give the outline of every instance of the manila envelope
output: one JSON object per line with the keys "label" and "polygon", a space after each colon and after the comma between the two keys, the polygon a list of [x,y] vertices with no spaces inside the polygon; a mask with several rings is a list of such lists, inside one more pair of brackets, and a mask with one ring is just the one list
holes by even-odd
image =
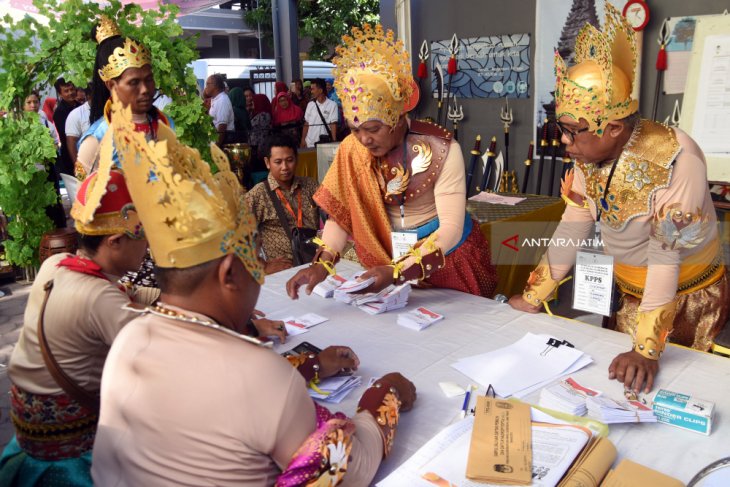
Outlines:
{"label": "manila envelope", "polygon": [[532,454],[530,405],[507,401],[482,396],[477,399],[474,423],[466,472],[466,477],[472,480],[502,484],[530,485],[532,478]]}

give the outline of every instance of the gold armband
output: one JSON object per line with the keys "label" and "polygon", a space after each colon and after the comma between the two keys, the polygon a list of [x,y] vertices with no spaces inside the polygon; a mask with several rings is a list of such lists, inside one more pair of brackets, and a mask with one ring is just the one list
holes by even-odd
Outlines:
{"label": "gold armband", "polygon": [[87,174],[85,169],[81,162],[77,160],[74,165],[74,176],[80,181],[84,181],[87,175]]}
{"label": "gold armband", "polygon": [[[319,264],[323,266],[327,271],[329,275],[335,275],[336,273],[335,265],[339,261],[340,257],[339,252],[335,252],[318,237],[315,237],[310,241],[319,246],[313,258],[312,265]],[[331,255],[331,261],[322,257],[325,252]]]}
{"label": "gold armband", "polygon": [[[400,284],[407,281],[416,280],[420,281],[426,279],[434,272],[445,267],[445,255],[441,248],[435,244],[436,234],[432,234],[420,244],[422,245],[412,247],[408,252],[392,262],[394,284]],[[412,257],[412,262],[408,266],[405,261]]]}
{"label": "gold armband", "polygon": [[553,292],[559,284],[559,281],[552,279],[550,268],[546,255],[544,255],[537,267],[530,274],[522,296],[525,301],[534,306],[538,306],[545,301]]}
{"label": "gold armband", "polygon": [[561,194],[561,198],[565,201],[568,206],[570,206],[578,208],[586,209],[589,207],[586,199],[584,199],[582,204],[577,203],[567,195],[565,194]]}
{"label": "gold armband", "polygon": [[673,329],[673,324],[676,313],[676,309],[677,299],[648,312],[639,311],[637,318],[637,326],[634,341],[633,350],[637,352],[648,359],[654,360],[658,360],[665,349],[667,338]]}

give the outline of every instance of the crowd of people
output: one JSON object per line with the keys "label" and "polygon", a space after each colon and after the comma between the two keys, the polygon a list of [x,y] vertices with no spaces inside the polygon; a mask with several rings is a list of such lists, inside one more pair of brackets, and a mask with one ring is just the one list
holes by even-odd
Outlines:
{"label": "crowd of people", "polygon": [[[308,397],[321,379],[358,369],[357,353],[344,344],[283,359],[272,351],[267,336],[286,338],[282,323],[264,319],[254,308],[266,275],[308,261],[285,285],[293,300],[331,275],[349,241],[372,284],[362,292],[373,292],[404,281],[492,298],[498,281],[487,241],[466,209],[465,167],[461,147],[444,128],[410,118],[405,111],[413,89],[410,59],[401,42],[380,26],[355,28],[337,50],[333,84],[340,102],[327,98],[327,81],[312,81],[309,101],[304,83],[278,84],[273,102],[249,88],[227,90],[224,78],[213,74],[206,82],[204,92],[220,145],[240,131],[259,153],[269,173],[266,179],[245,193],[220,147],[211,144],[215,175],[197,151],[176,140],[173,121],[153,104],[156,91],[150,50],[135,39],[122,36],[114,21],[102,16],[93,34],[98,44],[89,108],[89,126],[78,138],[75,161],[64,140],[79,133],[76,126],[59,131],[62,170],[74,172],[81,181],[71,213],[80,236],[78,253],[55,255],[44,262],[31,289],[20,337],[9,364],[14,435],[0,459],[2,485],[338,485],[368,485],[394,444],[401,413],[411,409],[417,396],[414,384],[397,372],[386,373],[366,388],[352,417],[331,412]],[[576,160],[575,173],[562,185],[567,207],[556,235],[583,239],[598,221],[609,253],[618,259],[616,275],[622,298],[617,329],[633,333],[634,347],[613,361],[608,374],[635,390],[651,388],[669,332],[676,328],[679,342],[702,349],[727,318],[730,289],[718,246],[701,151],[686,134],[640,118],[630,92],[636,61],[632,29],[608,3],[606,32],[588,26],[573,68],[556,58],[556,107],[562,140]],[[529,279],[524,293],[509,300],[515,309],[537,313],[574,261],[576,248],[551,248]],[[295,175],[299,148],[338,139],[339,110],[349,129],[322,184]],[[60,100],[52,119],[70,119],[77,95],[61,79],[56,87]],[[702,225],[691,244],[682,244],[666,226],[673,221]],[[38,96],[30,95],[25,109],[38,111]],[[666,227],[651,227],[656,214]]]}

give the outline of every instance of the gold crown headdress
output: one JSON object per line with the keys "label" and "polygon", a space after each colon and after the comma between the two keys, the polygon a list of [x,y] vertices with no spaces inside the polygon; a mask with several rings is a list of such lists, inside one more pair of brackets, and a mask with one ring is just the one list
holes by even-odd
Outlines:
{"label": "gold crown headdress", "polygon": [[116,23],[112,19],[105,15],[101,15],[99,23],[96,29],[95,37],[97,44],[101,44],[105,40],[111,37],[117,36],[121,36],[121,31]]}
{"label": "gold crown headdress", "polygon": [[[125,38],[123,46],[115,48],[112,54],[108,57],[107,64],[98,71],[102,81],[107,81],[115,78],[121,75],[126,69],[135,67],[138,68],[151,64],[152,58],[151,54],[148,48],[142,44],[130,38]],[[121,31],[115,22],[106,16],[102,15],[96,33],[96,39],[99,44],[106,39],[116,36],[121,36]]]}
{"label": "gold crown headdress", "polygon": [[[239,196],[242,190],[235,177],[227,177],[224,167],[221,176],[214,177],[207,163],[202,160],[198,151],[178,142],[173,131],[162,123],[158,128],[158,142],[147,141],[143,133],[135,131],[130,108],[122,107],[114,94],[111,119],[114,141],[129,190],[147,234],[151,252],[157,265],[164,268],[187,268],[231,254],[238,256],[247,270],[257,282],[264,283],[263,267],[257,256],[256,223],[247,207]],[[225,157],[215,145],[210,146],[218,161]]]}
{"label": "gold crown headdress", "polygon": [[352,30],[352,37],[347,35],[342,37],[343,45],[336,47],[337,56],[333,59],[335,80],[334,84],[342,104],[345,117],[356,126],[369,120],[379,120],[392,127],[396,125],[413,90],[412,70],[409,55],[400,40],[395,41],[393,30],[388,30],[386,34],[381,25],[372,26],[365,24],[361,30],[355,26]]}
{"label": "gold crown headdress", "polygon": [[588,122],[590,131],[601,137],[606,123],[623,118],[636,112],[638,108],[638,101],[633,99],[631,95],[637,57],[635,33],[621,13],[606,1],[606,18],[603,33],[590,24],[583,26],[576,38],[575,49],[575,57],[576,65],[569,68],[556,50],[555,55],[555,64],[556,86],[555,94],[557,118],[567,115],[576,120],[583,118]]}

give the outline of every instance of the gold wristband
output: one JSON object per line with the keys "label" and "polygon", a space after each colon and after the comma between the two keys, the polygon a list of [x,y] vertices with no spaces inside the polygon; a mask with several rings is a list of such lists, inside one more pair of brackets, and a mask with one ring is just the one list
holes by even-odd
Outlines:
{"label": "gold wristband", "polygon": [[545,254],[536,268],[531,272],[522,296],[525,301],[534,306],[537,306],[544,302],[553,292],[558,285],[559,281],[552,279],[549,263]]}
{"label": "gold wristband", "polygon": [[561,194],[561,198],[565,201],[568,206],[570,206],[578,208],[586,209],[589,207],[586,199],[583,200],[583,204],[582,205],[577,203],[570,198],[570,197],[565,194]]}
{"label": "gold wristband", "polygon": [[637,326],[634,338],[634,343],[633,350],[650,360],[658,360],[665,348],[667,339],[673,328],[673,324],[676,313],[676,309],[677,299],[674,300],[648,312],[639,311],[637,318]]}

